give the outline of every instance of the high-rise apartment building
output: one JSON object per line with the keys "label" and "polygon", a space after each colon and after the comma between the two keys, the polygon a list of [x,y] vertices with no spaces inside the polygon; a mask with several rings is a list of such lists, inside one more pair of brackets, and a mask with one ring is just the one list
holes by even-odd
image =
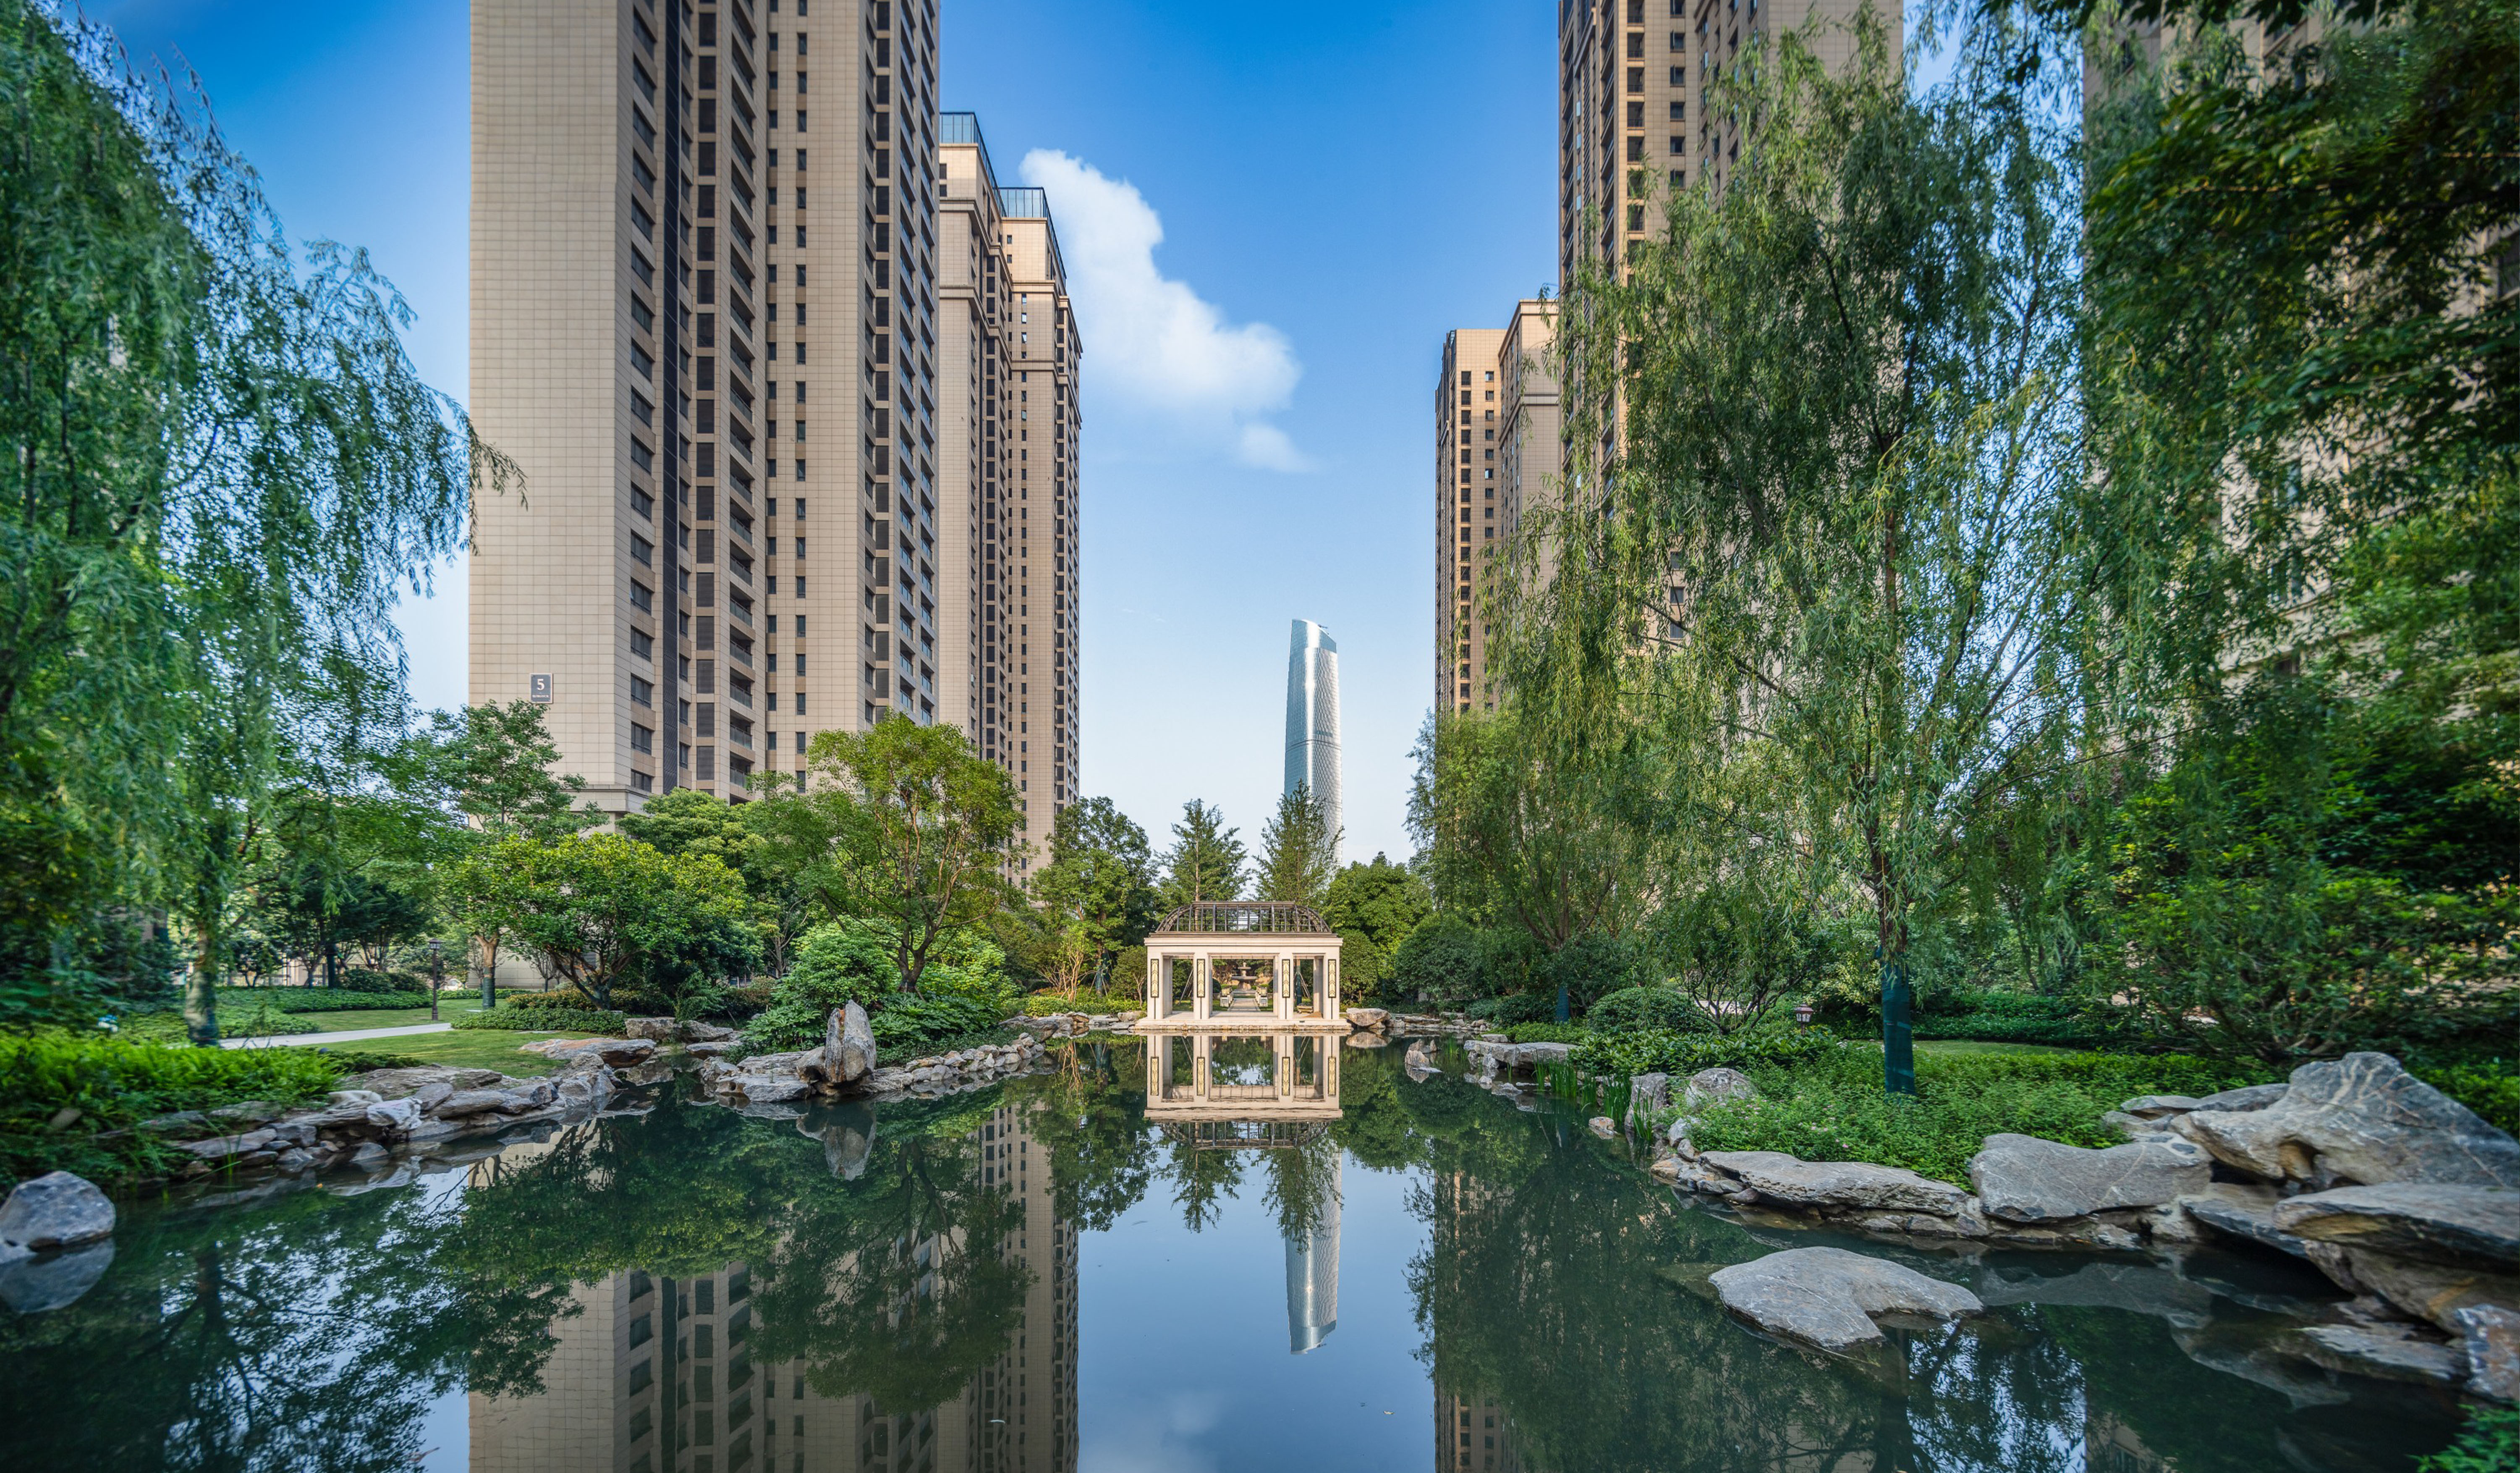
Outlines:
{"label": "high-rise apartment building", "polygon": [[[1559,31],[1560,103],[1558,202],[1560,281],[1572,282],[1584,266],[1613,270],[1638,244],[1662,231],[1669,193],[1698,182],[1719,185],[1738,157],[1743,135],[1740,119],[1704,105],[1709,84],[1762,35],[1773,43],[1779,25],[1798,28],[1817,16],[1823,23],[1815,50],[1832,69],[1848,64],[1855,52],[1852,24],[1865,0],[1561,0]],[[1894,56],[1901,44],[1902,19],[1898,6],[1876,4]]]}
{"label": "high-rise apartment building", "polygon": [[1518,302],[1505,330],[1460,329],[1448,335],[1436,395],[1438,469],[1435,513],[1437,539],[1435,711],[1493,711],[1496,695],[1488,664],[1490,577],[1499,572],[1500,540],[1512,537],[1524,515],[1552,497],[1562,462],[1556,385],[1548,360],[1557,307],[1552,300],[1529,298]]}
{"label": "high-rise apartment building", "polygon": [[1330,834],[1343,833],[1337,644],[1325,629],[1311,621],[1292,620],[1286,689],[1284,793],[1290,795],[1300,786],[1307,786],[1326,808]]}
{"label": "high-rise apartment building", "polygon": [[1015,776],[1035,850],[1017,868],[1038,864],[1058,809],[1079,797],[1079,372],[1082,350],[1045,191],[999,185],[975,114],[942,115],[941,343],[946,374],[940,420],[947,582],[939,626],[942,708],[982,753]]}
{"label": "high-rise apartment building", "polygon": [[[1037,836],[1075,788],[1075,339],[1045,207],[1010,210],[948,254],[935,0],[486,0],[473,11],[472,405],[476,426],[525,473],[524,496],[480,506],[472,593],[471,700],[546,702],[564,769],[586,776],[589,796],[616,813],[672,786],[739,796],[755,770],[795,770],[815,731],[863,728],[889,713],[960,724],[1023,786]],[[944,283],[984,281],[970,251],[989,244],[1016,318],[999,345],[978,293],[948,307]],[[988,562],[996,495],[1012,494],[1020,529],[1027,485],[1044,491],[1046,531]],[[1042,644],[1045,772],[1028,771],[1030,644]],[[1015,434],[1012,476],[973,427],[993,410]],[[1028,632],[1032,572],[1043,584],[1043,637]],[[981,658],[1002,654],[1012,692]]]}

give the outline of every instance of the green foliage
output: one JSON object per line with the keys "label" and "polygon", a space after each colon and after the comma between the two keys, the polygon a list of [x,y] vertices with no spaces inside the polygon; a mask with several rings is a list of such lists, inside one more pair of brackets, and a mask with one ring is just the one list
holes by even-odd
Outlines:
{"label": "green foliage", "polygon": [[1919,1058],[1914,1097],[1883,1094],[1878,1045],[1822,1043],[1799,1059],[1775,1056],[1723,1060],[1748,1073],[1760,1089],[1760,1099],[1710,1107],[1700,1115],[1690,1138],[1702,1150],[1778,1150],[1809,1160],[1852,1160],[1904,1168],[1945,1180],[1966,1182],[1966,1164],[1992,1132],[2023,1133],[2093,1149],[2123,1143],[2124,1136],[2100,1118],[2129,1097],[2147,1093],[2205,1094],[2272,1077],[2262,1067],[2177,1055],[1993,1054]]}
{"label": "green foliage", "polygon": [[745,898],[741,877],[714,855],[668,856],[621,834],[571,835],[546,843],[519,838],[502,839],[467,862],[465,884],[488,887],[484,905],[504,912],[500,922],[518,943],[534,952],[547,975],[565,982],[599,1010],[611,1008],[614,988],[635,986],[659,994],[747,969],[757,956],[757,940],[745,925]]}
{"label": "green foliage", "polygon": [[626,1031],[626,1015],[619,1011],[561,1006],[522,1007],[504,1005],[496,1008],[477,1011],[453,1018],[450,1027],[460,1030],[500,1030],[575,1033],[621,1036]]}
{"label": "green foliage", "polygon": [[1261,899],[1295,902],[1319,908],[1326,900],[1333,878],[1341,834],[1333,826],[1328,805],[1302,782],[1283,795],[1273,816],[1264,825],[1261,850],[1256,868],[1256,897]]}
{"label": "green foliage", "polygon": [[2410,725],[2375,716],[2306,678],[2265,684],[2208,709],[2175,766],[2123,805],[2112,834],[2115,935],[2136,970],[2111,985],[2131,1000],[2130,1025],[2182,1047],[2281,1060],[2503,1033],[2520,1021],[2520,1002],[2502,987],[2508,939],[2520,930],[2520,892],[2510,884],[2520,845],[2520,791],[2508,773],[2517,747],[2492,723]]}
{"label": "green foliage", "polygon": [[1632,987],[1612,991],[1596,1000],[1585,1015],[1588,1026],[1598,1032],[1629,1032],[1648,1029],[1685,1033],[1708,1033],[1713,1031],[1704,1011],[1687,995],[1672,987]]}
{"label": "green foliage", "polygon": [[1166,910],[1189,904],[1241,899],[1247,884],[1245,848],[1238,838],[1238,830],[1224,826],[1221,810],[1195,799],[1185,803],[1182,819],[1173,828],[1174,845],[1163,855],[1164,878],[1159,889],[1160,906]]}
{"label": "green foliage", "polygon": [[1146,832],[1103,797],[1067,805],[1058,812],[1049,848],[1049,862],[1034,872],[1032,888],[1037,905],[1024,951],[1035,974],[1070,990],[1097,973],[1134,993],[1135,977],[1113,975],[1120,953],[1141,944],[1160,918],[1153,860]]}
{"label": "green foliage", "polygon": [[771,843],[773,859],[828,918],[860,917],[884,924],[893,939],[893,961],[901,990],[918,992],[941,942],[988,922],[1012,897],[1001,870],[1017,854],[1023,818],[1012,780],[1004,769],[974,753],[961,731],[944,723],[924,727],[895,713],[865,732],[824,731],[812,738],[806,771],[792,788],[775,774],[764,775],[765,792],[745,819]]}
{"label": "green foliage", "polygon": [[2098,1046],[2124,1035],[2120,1022],[2082,999],[2013,992],[1951,990],[1928,995],[1913,1021],[1916,1039],[1986,1040],[2071,1046]]}
{"label": "green foliage", "polygon": [[[929,1054],[947,1046],[944,1040],[981,1034],[997,1035],[1005,1013],[991,1002],[969,997],[936,994],[894,994],[869,1021],[881,1052],[898,1049]],[[991,1041],[1007,1041],[1004,1037],[993,1036]]]}
{"label": "green foliage", "polygon": [[2520,1473],[2520,1407],[2475,1404],[2469,1410],[2466,1426],[2451,1448],[2420,1460],[2417,1473]]}
{"label": "green foliage", "polygon": [[344,1077],[384,1069],[427,1067],[432,1062],[416,1055],[350,1048],[315,1048],[307,1051],[321,1054],[335,1063]]}
{"label": "green foliage", "polygon": [[1341,936],[1341,992],[1349,1004],[1367,1003],[1383,994],[1384,984],[1392,978],[1400,945],[1432,912],[1432,896],[1422,877],[1407,865],[1393,863],[1379,852],[1371,863],[1350,863],[1331,880],[1322,906],[1325,921]]}
{"label": "green foliage", "polygon": [[1554,1042],[1581,1044],[1592,1037],[1594,1032],[1584,1024],[1576,1023],[1535,1022],[1516,1024],[1507,1030],[1508,1040],[1514,1043]]}
{"label": "green foliage", "polygon": [[[166,1154],[155,1137],[139,1131],[110,1136],[153,1116],[259,1100],[285,1105],[319,1097],[334,1086],[339,1073],[338,1061],[307,1049],[207,1049],[50,1031],[24,1035],[0,1035],[0,1170],[13,1181],[54,1170],[67,1170],[107,1182],[124,1181],[162,1170]],[[57,1129],[52,1123],[66,1110],[78,1113]]]}
{"label": "green foliage", "polygon": [[1022,999],[1020,1006],[1024,1014],[1037,1017],[1070,1013],[1103,1015],[1144,1008],[1144,1000],[1137,992],[1115,990],[1100,994],[1086,988],[1072,994],[1047,990],[1030,993]]}
{"label": "green foliage", "polygon": [[1391,988],[1401,997],[1415,997],[1434,1006],[1460,1005],[1485,992],[1485,956],[1478,933],[1460,916],[1449,911],[1436,911],[1410,931],[1392,954]]}
{"label": "green foliage", "polygon": [[1554,1021],[1554,996],[1538,992],[1526,992],[1480,999],[1463,1009],[1470,1018],[1507,1027]]}
{"label": "green foliage", "polygon": [[782,1051],[817,1045],[825,1037],[830,1013],[853,1001],[871,1010],[894,993],[897,981],[889,936],[872,923],[861,921],[825,922],[808,929],[799,940],[796,957],[788,972],[772,984],[769,1005],[745,1026],[745,1039],[757,1050]]}
{"label": "green foliage", "polygon": [[1808,1031],[1722,1036],[1655,1029],[1644,1029],[1614,1034],[1594,1034],[1569,1057],[1569,1065],[1578,1072],[1619,1079],[1658,1071],[1679,1078],[1717,1066],[1747,1070],[1753,1067],[1789,1064],[1837,1055],[1842,1046],[1831,1036]]}
{"label": "green foliage", "polygon": [[2506,1058],[2433,1065],[2412,1062],[2410,1072],[2466,1106],[2496,1128],[2520,1136],[2520,1074]]}

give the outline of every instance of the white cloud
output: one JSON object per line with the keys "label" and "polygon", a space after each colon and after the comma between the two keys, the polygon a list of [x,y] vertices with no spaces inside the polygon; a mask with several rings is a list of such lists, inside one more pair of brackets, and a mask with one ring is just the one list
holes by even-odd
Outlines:
{"label": "white cloud", "polygon": [[1284,335],[1261,322],[1229,327],[1222,312],[1183,282],[1163,277],[1152,256],[1163,236],[1161,220],[1137,188],[1061,152],[1035,149],[1019,164],[1025,182],[1048,192],[1085,345],[1093,392],[1171,421],[1194,439],[1231,450],[1246,465],[1286,472],[1308,470],[1310,463],[1268,416],[1286,405],[1302,371]]}

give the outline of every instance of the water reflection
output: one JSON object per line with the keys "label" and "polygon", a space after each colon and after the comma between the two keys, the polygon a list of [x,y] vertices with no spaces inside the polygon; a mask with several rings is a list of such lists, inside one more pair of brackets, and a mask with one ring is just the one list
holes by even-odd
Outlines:
{"label": "water reflection", "polygon": [[[1066,1472],[1079,1467],[1082,1424],[1130,1417],[1120,1387],[1180,1388],[1190,1353],[1208,1420],[1167,1436],[1240,1439],[1165,1461],[1385,1468],[1425,1455],[1422,1433],[1380,1399],[1341,1423],[1350,1379],[1397,1380],[1430,1423],[1436,1473],[1775,1469],[1789,1473],[2395,1471],[2448,1441],[2453,1407],[2434,1392],[2339,1378],[2282,1355],[2278,1332],[2324,1282],[2287,1265],[2208,1253],[2163,1262],[2017,1254],[1910,1261],[1973,1288],[1994,1309],[1973,1323],[1900,1331],[1870,1359],[1827,1360],[1762,1339],[1722,1314],[1704,1281],[1720,1266],[1825,1239],[1702,1210],[1635,1171],[1569,1115],[1514,1108],[1464,1082],[1457,1053],[1414,1072],[1401,1058],[1266,1035],[1096,1042],[1066,1052],[1059,1072],[957,1099],[752,1117],[661,1089],[652,1108],[592,1121],[430,1183],[287,1191],[252,1201],[130,1211],[111,1269],[74,1307],[0,1319],[0,1466],[376,1471],[428,1465],[646,1473]],[[1288,1355],[1275,1344],[1273,1265],[1243,1261],[1234,1286],[1158,1266],[1219,1227],[1282,1243]],[[431,1450],[430,1407],[452,1395],[471,1414],[465,1446]],[[1209,1302],[1256,1285],[1258,1321],[1221,1335]],[[1099,1293],[1123,1333],[1080,1345],[1078,1297]],[[1089,1234],[1115,1267],[1099,1280],[1079,1267]]]}

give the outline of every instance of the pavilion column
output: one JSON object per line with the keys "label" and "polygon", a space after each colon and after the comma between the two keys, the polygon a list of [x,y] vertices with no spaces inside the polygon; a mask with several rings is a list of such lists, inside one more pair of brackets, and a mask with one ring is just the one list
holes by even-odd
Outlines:
{"label": "pavilion column", "polygon": [[1294,1019],[1294,958],[1291,952],[1281,951],[1274,960],[1277,985],[1273,991],[1273,1016],[1281,1025],[1290,1025]]}
{"label": "pavilion column", "polygon": [[[1200,1023],[1206,1023],[1212,1016],[1212,998],[1211,962],[1207,952],[1203,950],[1194,953],[1192,964],[1193,1003],[1193,1020]],[[1202,1092],[1204,1084],[1204,1065],[1202,1057],[1201,1075]]]}
{"label": "pavilion column", "polygon": [[1342,1015],[1338,992],[1339,983],[1337,952],[1333,951],[1324,958],[1324,972],[1322,984],[1322,1007],[1325,1020],[1335,1021]]}

